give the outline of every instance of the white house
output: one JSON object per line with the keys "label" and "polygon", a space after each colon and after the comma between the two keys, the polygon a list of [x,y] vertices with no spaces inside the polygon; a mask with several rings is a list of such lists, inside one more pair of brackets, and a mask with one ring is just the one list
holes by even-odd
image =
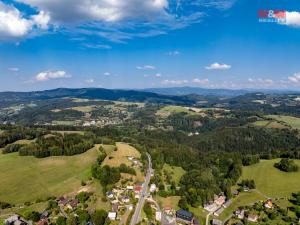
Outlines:
{"label": "white house", "polygon": [[109,212],[108,214],[108,218],[113,221],[116,220],[117,214],[116,212]]}
{"label": "white house", "polygon": [[155,184],[151,184],[150,187],[150,191],[151,193],[155,192],[157,188]]}
{"label": "white house", "polygon": [[161,212],[157,211],[156,212],[156,217],[155,217],[157,221],[161,221],[161,216],[162,218]]}

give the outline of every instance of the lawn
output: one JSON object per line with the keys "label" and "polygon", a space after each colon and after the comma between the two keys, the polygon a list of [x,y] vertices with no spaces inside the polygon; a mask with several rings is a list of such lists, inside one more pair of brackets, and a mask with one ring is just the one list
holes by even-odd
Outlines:
{"label": "lawn", "polygon": [[186,172],[182,167],[172,166],[171,166],[168,164],[164,164],[163,168],[163,172],[165,169],[170,175],[171,173],[173,181],[176,183],[177,186],[179,183],[181,178]]}
{"label": "lawn", "polygon": [[295,117],[291,116],[277,115],[269,115],[266,117],[271,118],[275,120],[280,121],[281,121],[292,127],[294,129],[300,129],[300,118]]}
{"label": "lawn", "polygon": [[[293,172],[289,173],[283,172],[277,169],[273,166],[275,162],[277,162],[281,159],[276,159],[272,160],[261,160],[261,162],[257,164],[249,166],[243,168],[243,172],[240,179],[254,179],[256,184],[257,189],[263,194],[272,198],[277,197],[285,197],[289,196],[293,192],[298,192],[300,187],[300,172]],[[295,160],[295,161],[300,167],[300,160]]]}
{"label": "lawn", "polygon": [[177,210],[178,209],[179,209],[178,205],[179,199],[180,201],[180,196],[173,196],[167,197],[165,198],[157,195],[156,197],[155,197],[158,203],[162,208],[169,207],[170,207]]}
{"label": "lawn", "polygon": [[42,159],[38,159],[30,156],[18,156],[18,153],[5,154],[0,154],[0,178],[1,182],[0,189],[0,200],[16,204],[19,203],[23,203],[27,201],[34,201],[39,198],[43,199],[50,196],[57,196],[78,190],[81,186],[81,180],[87,180],[90,176],[90,166],[95,162],[98,155],[98,150],[94,148],[82,154],[74,156],[68,156],[50,157]]}

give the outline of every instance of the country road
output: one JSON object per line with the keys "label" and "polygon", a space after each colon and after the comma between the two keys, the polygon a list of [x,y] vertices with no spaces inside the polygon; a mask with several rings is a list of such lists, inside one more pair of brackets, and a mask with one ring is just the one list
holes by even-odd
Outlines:
{"label": "country road", "polygon": [[141,192],[139,200],[136,206],[135,211],[133,215],[131,220],[130,225],[134,225],[138,223],[140,219],[140,216],[141,210],[144,204],[145,198],[146,194],[147,195],[149,183],[150,181],[152,170],[152,166],[151,157],[147,152],[148,160],[148,168],[145,180],[142,191]]}

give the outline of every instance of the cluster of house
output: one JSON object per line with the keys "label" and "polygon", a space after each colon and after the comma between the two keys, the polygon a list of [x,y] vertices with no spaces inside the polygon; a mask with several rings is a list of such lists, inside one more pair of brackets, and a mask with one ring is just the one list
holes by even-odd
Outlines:
{"label": "cluster of house", "polygon": [[[237,218],[242,220],[243,219],[245,218],[245,211],[246,213],[245,209],[239,209],[235,211],[234,214]],[[246,219],[251,222],[257,222],[259,218],[259,216],[253,213],[249,213],[249,215],[248,213]],[[270,209],[274,208],[274,205],[271,199],[268,199],[268,200],[264,202],[264,206],[265,208]]]}
{"label": "cluster of house", "polygon": [[224,194],[222,193],[218,195],[214,195],[214,200],[209,202],[209,203],[204,205],[204,209],[211,213],[212,213],[216,216],[218,216],[223,212],[225,208],[227,208],[232,204],[232,200],[228,199],[226,201],[226,198]]}
{"label": "cluster of house", "polygon": [[26,225],[31,223],[27,221],[23,218],[18,215],[12,215],[12,216],[8,218],[4,221],[5,225]]}
{"label": "cluster of house", "polygon": [[74,210],[76,209],[79,203],[80,202],[76,199],[69,199],[63,196],[57,199],[57,202],[60,207],[60,208]]}
{"label": "cluster of house", "polygon": [[[32,221],[28,221],[26,220],[22,217],[18,215],[12,215],[4,221],[4,224],[7,225],[31,225],[33,224]],[[37,223],[37,225],[47,225],[48,223],[48,218],[49,214],[48,211],[44,210],[40,215],[40,219]]]}
{"label": "cluster of house", "polygon": [[129,185],[125,187],[117,187],[112,189],[112,191],[107,191],[106,196],[109,200],[111,204],[112,210],[113,211],[109,212],[108,217],[111,220],[116,220],[118,215],[118,211],[122,208],[126,207],[130,210],[134,209],[132,204],[130,204],[131,200],[131,196],[134,196],[135,199],[139,199],[144,184],[140,182],[134,185]]}
{"label": "cluster of house", "polygon": [[128,160],[132,162],[134,167],[141,168],[143,165],[138,159],[132,156],[128,156],[128,158],[127,156]]}

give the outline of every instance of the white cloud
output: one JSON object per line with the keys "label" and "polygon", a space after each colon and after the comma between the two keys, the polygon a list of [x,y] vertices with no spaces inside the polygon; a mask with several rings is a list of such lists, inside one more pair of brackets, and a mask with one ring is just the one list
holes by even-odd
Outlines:
{"label": "white cloud", "polygon": [[86,43],[82,44],[84,47],[94,49],[104,49],[108,50],[112,48],[110,45],[102,44],[93,44]]}
{"label": "white cloud", "polygon": [[231,65],[225,64],[221,64],[216,62],[210,65],[205,67],[205,69],[210,70],[229,70],[231,67]]}
{"label": "white cloud", "polygon": [[9,71],[14,72],[19,72],[19,68],[15,67],[10,67],[12,68],[8,68]]}
{"label": "white cloud", "polygon": [[173,0],[13,0],[16,2],[23,3],[41,13],[30,19],[38,26],[42,28],[47,28],[49,23],[58,30],[62,30],[66,33],[71,34],[79,34],[87,36],[101,37],[111,41],[123,43],[134,38],[141,38],[165,34],[170,31],[184,28],[192,24],[201,22],[206,15],[205,11],[209,8],[221,10],[225,10],[231,7],[233,0],[195,0],[191,1]]}
{"label": "white cloud", "polygon": [[110,76],[112,74],[109,72],[104,72],[104,74],[102,75],[106,76]]}
{"label": "white cloud", "polygon": [[300,71],[299,73],[295,73],[293,76],[289,76],[288,79],[290,82],[297,83],[300,81]]}
{"label": "white cloud", "polygon": [[157,73],[156,72],[155,77],[159,78],[163,76],[162,75],[161,73]]}
{"label": "white cloud", "polygon": [[89,79],[85,80],[85,83],[89,84],[94,83],[94,79]]}
{"label": "white cloud", "polygon": [[16,8],[12,5],[7,5],[3,3],[0,0],[0,40],[9,40],[15,38],[20,38],[26,36],[36,28],[44,29],[48,29],[48,23],[50,19],[49,15],[42,11],[39,12],[39,14],[28,17],[26,17]]}
{"label": "white cloud", "polygon": [[286,20],[285,24],[289,26],[300,27],[300,13],[298,12],[295,11],[291,12],[286,12]]}
{"label": "white cloud", "polygon": [[192,80],[192,82],[197,84],[200,85],[208,85],[209,84],[209,80],[207,78],[203,79],[196,78]]}
{"label": "white cloud", "polygon": [[146,65],[142,66],[137,66],[136,68],[139,70],[154,70],[157,68],[155,66],[151,65]]}
{"label": "white cloud", "polygon": [[183,85],[189,83],[188,80],[163,80],[161,83],[161,84],[166,85]]}
{"label": "white cloud", "polygon": [[181,54],[180,51],[176,50],[174,51],[172,51],[168,52],[168,55],[171,56],[177,56]]}
{"label": "white cloud", "polygon": [[71,76],[72,75],[68,75],[65,71],[60,70],[58,71],[50,71],[40,72],[40,73],[36,75],[36,80],[39,81],[46,81],[52,79],[53,79],[70,78]]}

